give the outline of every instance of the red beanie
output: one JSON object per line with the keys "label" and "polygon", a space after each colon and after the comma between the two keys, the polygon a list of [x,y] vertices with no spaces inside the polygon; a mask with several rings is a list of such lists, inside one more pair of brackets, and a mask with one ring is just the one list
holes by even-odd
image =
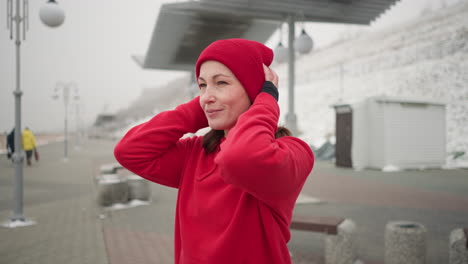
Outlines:
{"label": "red beanie", "polygon": [[244,39],[226,39],[215,41],[202,51],[196,63],[196,78],[198,79],[200,72],[200,68],[203,62],[210,60],[218,61],[230,69],[243,86],[252,102],[261,91],[265,78],[262,64],[269,66],[273,59],[273,51],[263,44],[258,42]]}

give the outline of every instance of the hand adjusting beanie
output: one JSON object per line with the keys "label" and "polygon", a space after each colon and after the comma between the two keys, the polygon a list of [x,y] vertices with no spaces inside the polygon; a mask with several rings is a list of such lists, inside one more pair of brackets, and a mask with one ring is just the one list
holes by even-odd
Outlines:
{"label": "hand adjusting beanie", "polygon": [[212,43],[202,51],[196,63],[196,78],[198,79],[200,72],[200,68],[203,62],[211,60],[217,61],[223,64],[231,70],[243,86],[252,102],[260,92],[265,79],[262,63],[269,67],[273,59],[273,51],[263,44],[258,42],[244,39],[225,39],[223,40],[218,40]]}

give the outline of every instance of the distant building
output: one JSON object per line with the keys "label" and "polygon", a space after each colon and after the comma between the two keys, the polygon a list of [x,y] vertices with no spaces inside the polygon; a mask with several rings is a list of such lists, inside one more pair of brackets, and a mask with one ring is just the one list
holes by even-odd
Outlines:
{"label": "distant building", "polygon": [[117,126],[116,119],[116,115],[114,114],[99,114],[97,117],[95,122],[93,126],[90,130],[89,133],[89,137],[94,138],[109,138],[109,137],[116,128]]}
{"label": "distant building", "polygon": [[116,119],[116,115],[112,114],[99,114],[96,119],[94,126],[99,127],[105,126],[106,124],[114,122]]}

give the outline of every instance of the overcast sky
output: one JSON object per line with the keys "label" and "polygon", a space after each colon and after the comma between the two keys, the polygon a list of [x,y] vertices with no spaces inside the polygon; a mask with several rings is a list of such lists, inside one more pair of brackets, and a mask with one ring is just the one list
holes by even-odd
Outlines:
{"label": "overcast sky", "polygon": [[[143,88],[154,87],[185,74],[166,71],[142,70],[130,57],[134,54],[145,55],[161,4],[176,1],[146,0],[131,1],[125,0],[89,0],[71,1],[57,0],[67,15],[65,21],[61,27],[53,29],[48,28],[41,23],[38,16],[39,10],[46,0],[29,0],[30,27],[25,40],[21,46],[22,127],[28,126],[34,131],[63,131],[64,105],[62,100],[56,101],[52,100],[53,91],[59,81],[67,83],[76,82],[80,97],[80,110],[86,123],[92,123],[97,114],[105,111],[110,112],[126,107],[137,98]],[[6,27],[6,0],[0,6],[0,132],[10,131],[14,125],[15,53],[14,41],[9,39],[9,33]],[[425,8],[438,9],[444,1],[448,6],[458,0],[402,0],[372,24],[372,28],[383,28],[415,17]],[[321,47],[331,42],[346,30],[344,26],[333,24],[308,24],[317,47]],[[76,125],[72,115],[69,120],[71,131]],[[273,48],[275,35],[267,44]]]}

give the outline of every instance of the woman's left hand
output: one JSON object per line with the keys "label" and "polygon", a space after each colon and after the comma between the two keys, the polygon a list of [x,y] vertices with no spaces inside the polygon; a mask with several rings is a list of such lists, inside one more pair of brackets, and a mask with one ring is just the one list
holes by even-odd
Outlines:
{"label": "woman's left hand", "polygon": [[268,67],[264,64],[263,63],[263,67],[265,75],[265,81],[269,81],[273,83],[277,88],[278,86],[278,75],[272,69]]}

